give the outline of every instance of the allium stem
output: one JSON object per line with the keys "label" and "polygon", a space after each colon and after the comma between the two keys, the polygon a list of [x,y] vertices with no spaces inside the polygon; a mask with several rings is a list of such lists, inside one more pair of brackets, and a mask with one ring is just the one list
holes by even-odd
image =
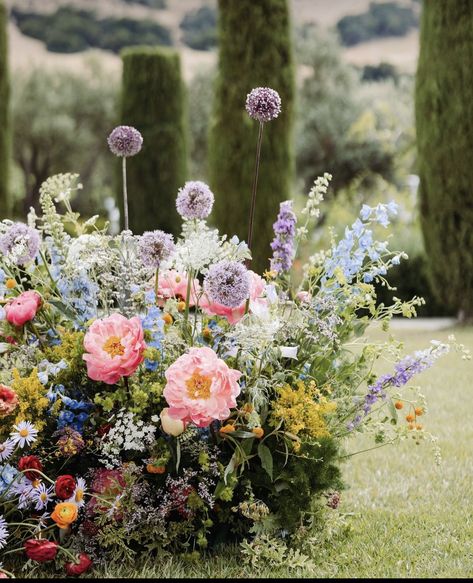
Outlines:
{"label": "allium stem", "polygon": [[192,270],[189,270],[188,276],[188,280],[186,294],[186,299],[185,304],[186,302],[185,311],[185,321],[187,324],[189,315],[191,289],[193,276]]}
{"label": "allium stem", "polygon": [[[251,203],[249,220],[247,244],[250,252],[252,248],[253,231],[254,223],[254,217],[256,205],[256,199],[258,179],[259,174],[260,158],[262,141],[264,124],[260,121],[259,127],[259,131],[258,136],[256,153],[255,172],[253,182]],[[251,259],[247,259],[247,268],[251,264]]]}
{"label": "allium stem", "polygon": [[128,206],[127,183],[126,161],[126,157],[124,155],[122,158],[122,166],[123,188],[123,194],[124,216],[124,226],[125,230],[129,230],[129,221]]}
{"label": "allium stem", "polygon": [[155,301],[157,307],[158,305],[158,301],[159,283],[159,266],[156,270],[155,277]]}

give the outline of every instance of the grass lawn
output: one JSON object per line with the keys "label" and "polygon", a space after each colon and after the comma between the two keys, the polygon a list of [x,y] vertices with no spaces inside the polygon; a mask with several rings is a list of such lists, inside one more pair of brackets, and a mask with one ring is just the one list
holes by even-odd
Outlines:
{"label": "grass lawn", "polygon": [[[439,361],[434,368],[418,377],[429,402],[428,414],[423,418],[424,426],[439,437],[443,458],[441,466],[436,466],[430,445],[426,443],[416,446],[411,441],[351,457],[345,468],[345,480],[352,487],[342,494],[342,510],[350,515],[352,531],[349,535],[315,551],[316,568],[304,570],[266,568],[255,571],[244,565],[235,550],[229,549],[218,556],[190,565],[176,559],[160,562],[150,560],[127,570],[112,565],[103,573],[104,577],[159,578],[178,577],[188,578],[333,577],[468,577],[473,575],[473,517],[471,500],[473,481],[473,425],[471,415],[473,400],[473,361],[462,361],[459,355],[451,354]],[[405,342],[407,352],[426,347],[431,339],[445,340],[450,332],[403,331],[395,334]],[[473,328],[455,330],[457,340],[473,350]],[[350,447],[351,451],[363,448],[363,437]]]}

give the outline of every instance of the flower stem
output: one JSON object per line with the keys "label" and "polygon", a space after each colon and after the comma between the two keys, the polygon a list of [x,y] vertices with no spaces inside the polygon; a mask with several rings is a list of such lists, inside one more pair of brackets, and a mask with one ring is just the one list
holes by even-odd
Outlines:
{"label": "flower stem", "polygon": [[155,301],[157,307],[158,305],[158,301],[159,283],[159,266],[156,270],[155,277]]}
{"label": "flower stem", "polygon": [[188,280],[186,294],[185,319],[184,317],[186,324],[188,321],[190,304],[190,300],[192,281],[193,277],[192,270],[189,270],[188,276]]}
{"label": "flower stem", "polygon": [[[253,238],[254,217],[256,205],[256,198],[258,181],[262,140],[264,124],[260,121],[259,130],[257,144],[256,155],[255,172],[253,182],[251,203],[249,221],[247,242],[249,250],[251,251]],[[247,268],[251,264],[251,259],[247,259]]]}
{"label": "flower stem", "polygon": [[124,226],[125,230],[129,230],[129,221],[128,206],[127,183],[126,162],[126,158],[124,155],[122,158],[122,166],[123,188],[123,194],[124,216]]}

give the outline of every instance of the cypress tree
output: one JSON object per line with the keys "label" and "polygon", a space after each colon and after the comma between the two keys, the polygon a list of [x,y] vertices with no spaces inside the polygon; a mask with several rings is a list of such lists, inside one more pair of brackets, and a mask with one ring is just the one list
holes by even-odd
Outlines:
{"label": "cypress tree", "polygon": [[251,120],[245,110],[246,95],[255,87],[268,86],[280,93],[282,103],[282,113],[277,119],[265,124],[262,147],[255,218],[252,268],[260,272],[268,267],[268,259],[271,255],[270,242],[273,236],[272,225],[276,219],[280,201],[290,198],[290,191],[293,163],[291,143],[294,85],[294,78],[288,7],[286,0],[238,0],[219,0],[219,64],[213,118],[211,123],[209,160],[210,182],[216,198],[214,215],[220,229],[229,235],[237,234],[242,239],[247,239],[248,221],[259,123]]}
{"label": "cypress tree", "polygon": [[0,0],[0,219],[5,218],[8,214],[10,209],[9,198],[9,175],[10,153],[10,143],[11,141],[10,128],[9,103],[10,91],[8,65],[8,42],[7,35],[8,13],[3,0]]}
{"label": "cypress tree", "polygon": [[461,318],[471,320],[473,316],[473,66],[473,3],[468,0],[445,0],[441,2],[424,2],[421,24],[421,44],[416,87],[416,117],[419,160],[421,221],[433,287],[440,300],[458,311]]}
{"label": "cypress tree", "polygon": [[143,148],[138,155],[130,159],[127,166],[129,198],[130,228],[137,234],[159,228],[174,234],[179,232],[181,222],[175,208],[175,200],[178,190],[185,182],[187,170],[187,157],[185,117],[185,91],[181,76],[180,58],[177,52],[170,49],[143,47],[135,47],[123,51],[123,76],[121,114],[121,124],[137,127],[143,137]]}

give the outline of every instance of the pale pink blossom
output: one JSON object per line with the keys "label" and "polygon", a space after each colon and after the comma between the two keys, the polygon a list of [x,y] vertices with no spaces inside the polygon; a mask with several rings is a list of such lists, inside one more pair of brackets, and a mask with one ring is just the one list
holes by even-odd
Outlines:
{"label": "pale pink blossom", "polygon": [[234,369],[230,369],[224,361],[211,349],[206,347],[191,348],[188,353],[181,356],[168,368],[165,374],[167,383],[163,394],[170,407],[168,413],[170,417],[181,420],[185,423],[191,422],[200,427],[207,427],[214,420],[224,420],[229,417],[231,408],[236,407],[236,398],[241,391],[238,381],[242,373]]}
{"label": "pale pink blossom", "polygon": [[[234,309],[215,302],[210,301],[208,296],[204,294],[199,304],[202,310],[209,315],[216,315],[225,317],[230,324],[235,324],[242,318],[245,313],[246,307],[246,300]],[[257,274],[250,270],[249,272],[250,278],[250,300],[249,307],[250,311],[258,311],[262,308],[266,308],[267,304],[267,299],[263,297],[265,290],[265,281]]]}
{"label": "pale pink blossom", "polygon": [[38,293],[34,291],[27,291],[22,293],[17,297],[9,301],[5,307],[6,318],[8,322],[16,326],[21,326],[35,317],[37,312],[41,305],[42,299]]}
{"label": "pale pink blossom", "polygon": [[143,353],[146,348],[142,326],[139,316],[128,319],[119,314],[115,314],[104,319],[98,319],[90,327],[84,338],[84,345],[86,352],[83,357],[87,364],[87,372],[90,379],[114,385],[121,377],[128,377],[133,374],[144,359]]}
{"label": "pale pink blossom", "polygon": [[186,425],[181,419],[172,418],[169,414],[169,408],[166,407],[161,411],[160,416],[161,423],[163,431],[169,435],[176,437],[183,433],[185,431]]}
{"label": "pale pink blossom", "polygon": [[[186,300],[188,281],[188,277],[186,273],[175,271],[177,270],[168,270],[158,274],[158,296],[159,304],[163,305],[165,300],[172,298],[175,298],[181,300]],[[198,279],[194,279],[191,284],[191,288],[189,305],[194,307],[201,292],[201,287]]]}
{"label": "pale pink blossom", "polygon": [[310,303],[312,296],[309,291],[299,291],[296,295],[296,299],[297,299],[302,303]]}

